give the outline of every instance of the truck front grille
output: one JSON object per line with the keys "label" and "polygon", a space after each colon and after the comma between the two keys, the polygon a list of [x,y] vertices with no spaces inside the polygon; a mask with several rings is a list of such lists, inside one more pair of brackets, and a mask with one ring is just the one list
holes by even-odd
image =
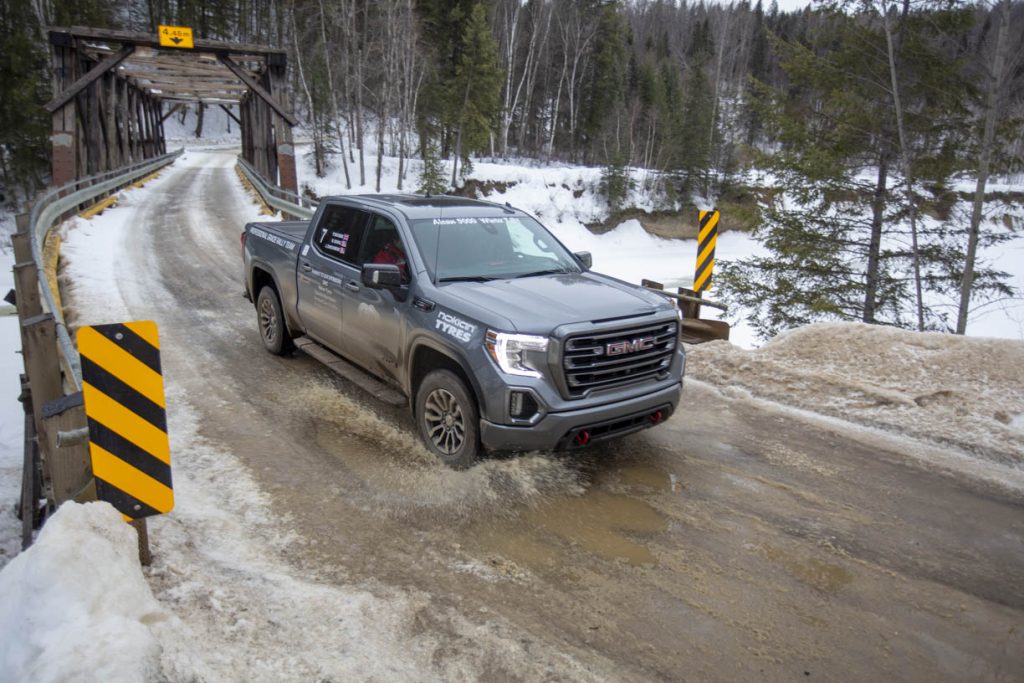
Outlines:
{"label": "truck front grille", "polygon": [[564,344],[563,365],[566,385],[571,397],[579,397],[591,390],[608,388],[657,377],[668,372],[677,344],[678,330],[676,321],[665,322],[570,336]]}

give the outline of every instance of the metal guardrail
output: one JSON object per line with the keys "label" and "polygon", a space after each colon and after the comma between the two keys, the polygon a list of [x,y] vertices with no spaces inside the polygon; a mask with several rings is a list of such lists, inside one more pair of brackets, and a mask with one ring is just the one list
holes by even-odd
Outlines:
{"label": "metal guardrail", "polygon": [[62,311],[56,306],[54,294],[44,271],[42,249],[46,239],[60,217],[70,210],[104,194],[129,184],[171,163],[183,153],[184,149],[180,149],[175,152],[142,161],[124,168],[78,179],[60,187],[50,189],[38,198],[34,204],[30,216],[30,241],[40,285],[41,303],[44,311],[52,314],[55,320],[59,349],[72,373],[73,391],[80,391],[82,381],[80,358],[66,326]]}
{"label": "metal guardrail", "polygon": [[239,155],[238,164],[246,177],[267,205],[284,213],[310,220],[314,214],[318,203],[270,183],[257,172],[248,161]]}

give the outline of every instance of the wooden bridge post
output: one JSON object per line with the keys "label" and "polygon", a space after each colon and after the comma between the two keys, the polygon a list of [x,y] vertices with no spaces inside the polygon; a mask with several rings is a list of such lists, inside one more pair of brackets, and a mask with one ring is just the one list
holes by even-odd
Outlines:
{"label": "wooden bridge post", "polygon": [[[278,185],[282,188],[297,194],[298,188],[292,130],[290,123],[281,116],[275,113],[274,120],[274,131],[276,147],[276,160],[278,171]],[[285,79],[286,59],[285,55],[272,55],[268,58],[269,68],[270,91],[273,97],[279,102],[284,102],[286,93]]]}
{"label": "wooden bridge post", "polygon": [[[52,114],[52,127],[51,142],[52,146],[51,169],[52,184],[59,187],[78,178],[78,149],[79,145],[75,99],[72,99]],[[64,91],[75,79],[75,59],[71,38],[63,34],[51,34],[52,50],[53,85],[55,97]]]}

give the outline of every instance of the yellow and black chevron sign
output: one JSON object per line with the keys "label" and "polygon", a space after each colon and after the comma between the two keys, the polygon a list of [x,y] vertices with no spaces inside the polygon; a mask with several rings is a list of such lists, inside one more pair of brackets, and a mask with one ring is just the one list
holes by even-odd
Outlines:
{"label": "yellow and black chevron sign", "polygon": [[170,511],[173,507],[173,496],[169,444],[167,433],[163,379],[161,372],[158,331],[155,321],[144,321],[83,327],[78,332],[78,345],[82,368],[84,404],[88,422],[91,460],[99,499],[110,503],[129,519],[142,518]]}
{"label": "yellow and black chevron sign", "polygon": [[697,257],[693,290],[698,293],[709,290],[711,286],[711,277],[714,266],[714,259],[718,228],[719,216],[719,210],[699,211],[699,227]]}

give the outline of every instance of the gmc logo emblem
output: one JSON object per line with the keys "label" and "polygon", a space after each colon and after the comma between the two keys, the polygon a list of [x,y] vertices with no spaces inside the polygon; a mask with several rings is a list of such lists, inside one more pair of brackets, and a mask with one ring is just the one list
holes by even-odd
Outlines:
{"label": "gmc logo emblem", "polygon": [[649,350],[655,347],[655,337],[645,337],[628,341],[614,342],[606,345],[606,356],[613,356]]}

